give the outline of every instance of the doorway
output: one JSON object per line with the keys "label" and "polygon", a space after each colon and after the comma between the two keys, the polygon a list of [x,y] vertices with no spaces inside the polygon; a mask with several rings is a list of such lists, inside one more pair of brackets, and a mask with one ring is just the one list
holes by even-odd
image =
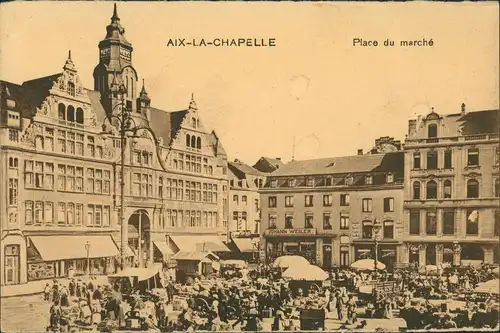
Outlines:
{"label": "doorway", "polygon": [[330,269],[332,264],[332,245],[323,245],[323,268],[328,269]]}
{"label": "doorway", "polygon": [[5,262],[5,285],[16,284],[20,283],[20,245],[7,245],[5,248],[5,258],[4,256]]}
{"label": "doorway", "polygon": [[129,226],[128,230],[128,239],[129,245],[134,251],[137,254],[136,263],[138,267],[147,267],[150,257],[150,222],[148,214],[145,210],[138,210],[133,213],[130,217],[128,222]]}

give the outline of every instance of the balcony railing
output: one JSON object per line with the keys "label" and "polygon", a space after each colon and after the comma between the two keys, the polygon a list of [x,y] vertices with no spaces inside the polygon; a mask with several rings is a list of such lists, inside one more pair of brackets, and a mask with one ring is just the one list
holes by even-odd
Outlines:
{"label": "balcony railing", "polygon": [[498,140],[499,134],[493,133],[491,134],[479,134],[463,136],[452,137],[432,138],[425,138],[407,139],[405,142],[405,146],[418,144],[441,143],[459,142],[472,141],[479,141]]}

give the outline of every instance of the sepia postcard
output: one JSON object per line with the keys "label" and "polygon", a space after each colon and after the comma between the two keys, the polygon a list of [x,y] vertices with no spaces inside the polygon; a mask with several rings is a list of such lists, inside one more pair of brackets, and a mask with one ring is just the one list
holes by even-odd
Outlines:
{"label": "sepia postcard", "polygon": [[210,2],[16,1],[0,5],[0,332],[13,332],[336,331],[373,332],[498,330],[500,273],[499,10],[498,2]]}

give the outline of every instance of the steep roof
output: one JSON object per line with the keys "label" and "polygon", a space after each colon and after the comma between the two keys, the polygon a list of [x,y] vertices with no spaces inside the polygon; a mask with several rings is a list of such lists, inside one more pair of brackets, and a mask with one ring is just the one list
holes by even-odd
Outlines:
{"label": "steep roof", "polygon": [[266,175],[262,172],[240,161],[236,161],[232,162],[228,162],[228,168],[236,170],[236,173],[239,173],[243,175],[244,175],[265,176]]}
{"label": "steep roof", "polygon": [[285,165],[282,161],[282,160],[277,158],[263,157],[263,159],[267,161],[267,162],[273,166],[278,166],[279,169]]}
{"label": "steep roof", "polygon": [[460,126],[462,135],[487,134],[499,133],[499,110],[485,110],[481,111],[470,112],[459,118],[457,121],[461,123]]}
{"label": "steep roof", "polygon": [[163,138],[164,145],[169,145],[173,137],[171,128],[172,128],[171,118],[171,114],[165,111],[158,109],[150,107],[149,110],[149,125],[154,132],[157,136]]}
{"label": "steep roof", "polygon": [[96,115],[98,122],[103,122],[106,117],[106,112],[101,102],[101,93],[98,91],[96,91],[85,89],[89,98],[91,102],[91,106],[93,109]]}
{"label": "steep roof", "polygon": [[295,176],[312,175],[335,174],[363,173],[372,172],[390,172],[399,173],[403,172],[404,164],[404,152],[396,152],[392,153],[367,155],[360,155],[341,157],[326,158],[297,161],[292,161],[286,164],[272,173],[272,176]]}
{"label": "steep roof", "polygon": [[225,150],[222,145],[221,141],[218,137],[215,131],[212,131],[208,136],[209,141],[214,150],[216,156],[222,156],[227,157],[227,154]]}

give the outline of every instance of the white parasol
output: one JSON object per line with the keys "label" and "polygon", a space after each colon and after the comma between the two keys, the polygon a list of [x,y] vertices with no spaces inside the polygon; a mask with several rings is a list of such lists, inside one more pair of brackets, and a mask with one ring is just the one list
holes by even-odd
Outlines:
{"label": "white parasol", "polygon": [[[374,271],[375,269],[375,260],[371,259],[363,259],[356,261],[350,265],[352,268],[360,270],[365,270]],[[379,270],[383,270],[387,267],[382,262],[378,261],[377,262],[377,269]]]}
{"label": "white parasol", "polygon": [[311,265],[303,266],[298,265],[296,266],[291,266],[284,272],[282,276],[294,280],[320,281],[324,281],[328,279],[329,275],[318,266]]}
{"label": "white parasol", "polygon": [[499,294],[499,285],[500,281],[499,279],[495,279],[485,282],[481,283],[475,288],[474,292],[477,293]]}
{"label": "white parasol", "polygon": [[294,266],[300,266],[309,265],[309,264],[308,260],[303,257],[294,255],[285,255],[287,256],[282,256],[277,258],[274,262],[273,266],[275,267],[284,268],[288,268]]}

